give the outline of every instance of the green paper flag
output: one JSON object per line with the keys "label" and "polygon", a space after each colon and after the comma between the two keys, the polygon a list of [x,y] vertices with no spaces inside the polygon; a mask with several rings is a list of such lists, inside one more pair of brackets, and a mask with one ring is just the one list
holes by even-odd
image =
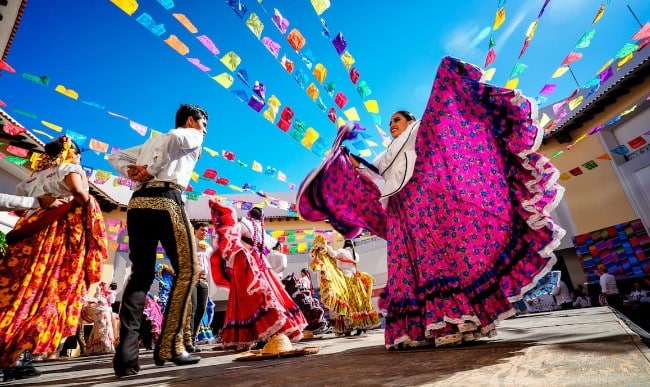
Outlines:
{"label": "green paper flag", "polygon": [[513,68],[510,75],[510,78],[515,78],[522,74],[524,71],[528,66],[522,63],[516,63]]}
{"label": "green paper flag", "polygon": [[581,165],[588,170],[592,170],[597,167],[598,167],[598,164],[593,160],[591,160],[587,162]]}

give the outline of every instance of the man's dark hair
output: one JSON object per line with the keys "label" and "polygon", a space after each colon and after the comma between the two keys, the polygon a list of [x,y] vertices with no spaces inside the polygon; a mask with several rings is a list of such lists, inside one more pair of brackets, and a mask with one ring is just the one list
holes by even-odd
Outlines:
{"label": "man's dark hair", "polygon": [[202,227],[209,227],[209,224],[206,222],[201,221],[193,223],[193,226],[194,230],[198,230]]}
{"label": "man's dark hair", "polygon": [[207,122],[208,118],[208,113],[202,108],[196,105],[188,104],[181,104],[177,111],[175,121],[176,127],[182,127],[186,122],[189,117],[193,117],[196,121],[204,117]]}

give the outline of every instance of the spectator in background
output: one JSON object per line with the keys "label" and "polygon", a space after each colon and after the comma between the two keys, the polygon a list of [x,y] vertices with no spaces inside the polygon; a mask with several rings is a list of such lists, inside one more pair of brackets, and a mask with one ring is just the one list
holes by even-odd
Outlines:
{"label": "spectator in background", "polygon": [[585,308],[591,306],[590,300],[589,299],[586,294],[582,285],[578,285],[574,293],[575,297],[574,298],[573,307],[576,308]]}
{"label": "spectator in background", "polygon": [[195,244],[199,270],[198,280],[192,289],[191,298],[191,312],[189,318],[190,327],[184,331],[184,341],[187,352],[200,352],[200,349],[195,346],[195,341],[205,312],[209,297],[208,274],[210,271],[210,259],[213,249],[207,241],[209,223],[203,222],[197,222],[193,224],[195,239]]}
{"label": "spectator in background", "polygon": [[618,310],[621,310],[622,300],[617,286],[615,277],[607,271],[607,267],[603,264],[599,264],[597,267],[598,274],[600,275],[600,281],[601,290],[600,301],[601,305],[608,305]]}
{"label": "spectator in background", "polygon": [[558,280],[557,284],[553,288],[551,293],[555,298],[556,303],[562,310],[571,309],[573,306],[573,300],[566,284],[562,280]]}
{"label": "spectator in background", "polygon": [[127,279],[131,272],[132,263],[129,257],[129,246],[128,231],[127,227],[123,227],[120,231],[117,238],[118,246],[114,254],[113,273],[111,284],[115,289],[115,302],[112,308],[115,313],[119,313],[119,308]]}
{"label": "spectator in background", "polygon": [[267,259],[273,271],[278,274],[279,278],[283,278],[283,273],[287,266],[287,257],[282,251],[282,246],[280,242],[278,242],[268,255]]}

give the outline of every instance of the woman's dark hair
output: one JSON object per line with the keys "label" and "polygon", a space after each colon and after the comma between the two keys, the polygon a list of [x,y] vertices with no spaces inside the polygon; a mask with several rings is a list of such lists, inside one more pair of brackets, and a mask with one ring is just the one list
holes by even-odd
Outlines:
{"label": "woman's dark hair", "polygon": [[[64,147],[64,139],[60,138],[56,140],[49,143],[45,144],[44,149],[46,154],[51,158],[55,158],[63,151]],[[70,140],[72,146],[77,154],[80,154],[80,149],[78,145],[74,140]]]}
{"label": "woman's dark hair", "polygon": [[416,120],[416,118],[411,112],[404,110],[401,110],[397,111],[393,114],[399,114],[403,116],[409,121]]}
{"label": "woman's dark hair", "polygon": [[301,269],[301,273],[304,274],[308,275],[310,274],[306,268],[302,268],[304,269]]}
{"label": "woman's dark hair", "polygon": [[254,219],[259,220],[264,216],[263,211],[261,208],[257,207],[253,207],[248,213],[249,216]]}
{"label": "woman's dark hair", "polygon": [[186,122],[189,117],[193,117],[196,121],[204,117],[207,122],[208,118],[208,113],[202,108],[198,106],[189,104],[181,104],[179,108],[176,113],[175,121],[176,127],[182,127]]}

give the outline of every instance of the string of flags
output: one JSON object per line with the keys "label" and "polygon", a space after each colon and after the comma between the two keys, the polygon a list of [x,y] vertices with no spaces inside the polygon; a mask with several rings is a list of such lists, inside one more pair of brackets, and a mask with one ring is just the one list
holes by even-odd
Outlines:
{"label": "string of flags", "polygon": [[[362,78],[358,69],[358,65],[355,65],[356,60],[348,48],[348,44],[342,32],[339,32],[332,38],[326,21],[323,14],[330,6],[329,0],[310,0],[321,25],[321,35],[326,39],[330,40],[345,69],[349,74],[349,79],[353,86],[355,86],[361,98],[364,102],[364,105],[372,120],[376,129],[382,140],[382,144],[386,147],[390,144],[391,138],[382,128],[381,116],[379,114],[379,106],[376,100],[367,98],[373,93],[367,81]],[[370,155],[359,146],[363,146],[363,140],[367,138],[367,134],[362,133],[362,139],[352,142],[352,145],[359,150],[360,154],[365,157]]]}
{"label": "string of flags", "polygon": [[[343,238],[339,233],[331,229],[320,229],[307,228],[303,229],[298,229],[280,230],[268,229],[267,232],[282,244],[282,252],[285,254],[296,254],[307,253],[311,248],[313,241],[317,235],[322,235],[330,245],[337,243]],[[128,235],[124,235],[121,239],[120,234],[126,226],[125,222],[116,218],[107,217],[105,220],[109,249],[124,251],[128,251]],[[164,251],[160,248],[157,252],[157,258],[164,258]],[[208,235],[215,235],[214,227],[208,227]]]}
{"label": "string of flags", "polygon": [[[36,114],[19,109],[12,109],[13,112],[35,120],[48,129],[59,134],[63,133],[69,136],[82,147],[93,151],[99,154],[103,153],[107,155],[121,148],[95,138],[90,138],[84,134],[68,129],[49,120],[39,118]],[[254,160],[250,165],[236,158],[235,152],[231,150],[222,150],[221,153],[205,145],[202,150],[212,157],[217,158],[220,154],[222,159],[232,162],[243,168],[251,168],[252,170],[283,182],[287,182],[288,178],[284,173],[270,165],[264,168],[260,162]],[[82,101],[81,102],[95,107],[101,110],[106,110],[108,114],[120,119],[129,121],[129,126],[143,137],[149,133],[149,138],[162,134],[159,131],[134,121],[123,115],[107,110],[106,106],[94,102]],[[112,178],[116,186],[122,186],[132,189],[135,184],[129,179],[113,175],[107,171],[85,167],[90,178],[94,171],[94,183],[101,185]],[[31,81],[38,79],[38,83],[49,88],[51,79],[47,76],[36,76],[26,73],[22,73],[22,78]],[[76,91],[59,84],[53,90],[68,97],[73,94],[75,101],[79,101],[79,95]],[[240,192],[247,191],[245,183],[244,188],[229,184],[229,179],[220,176],[215,182],[228,187],[235,191]],[[5,131],[15,132],[16,134],[23,133],[26,129],[7,122]],[[10,73],[17,73],[14,68],[4,61],[0,59],[0,67]],[[40,129],[35,129],[32,131],[49,139],[56,138],[52,134]],[[10,161],[24,165],[28,160],[10,159]],[[199,177],[198,172],[192,172],[192,180],[198,181]],[[0,100],[0,107],[7,108],[7,104]],[[295,184],[289,182],[289,189],[295,189]],[[192,190],[191,186],[187,189]],[[24,152],[16,152],[22,154]]]}
{"label": "string of flags", "polygon": [[[650,129],[641,135],[629,140],[626,144],[622,144],[604,153],[573,168],[566,172],[561,173],[559,179],[566,180],[582,175],[585,171],[590,171],[598,167],[598,160],[610,161],[612,158],[611,154],[623,155],[627,155],[647,145],[650,138]],[[587,136],[595,134],[605,129],[621,120],[626,115],[634,112],[639,105],[650,100],[650,93],[636,103],[622,111],[617,116],[606,122],[595,126],[586,133],[582,135],[569,145],[558,151],[549,158],[554,159],[560,157],[570,150],[574,148],[576,144],[584,140]]]}

